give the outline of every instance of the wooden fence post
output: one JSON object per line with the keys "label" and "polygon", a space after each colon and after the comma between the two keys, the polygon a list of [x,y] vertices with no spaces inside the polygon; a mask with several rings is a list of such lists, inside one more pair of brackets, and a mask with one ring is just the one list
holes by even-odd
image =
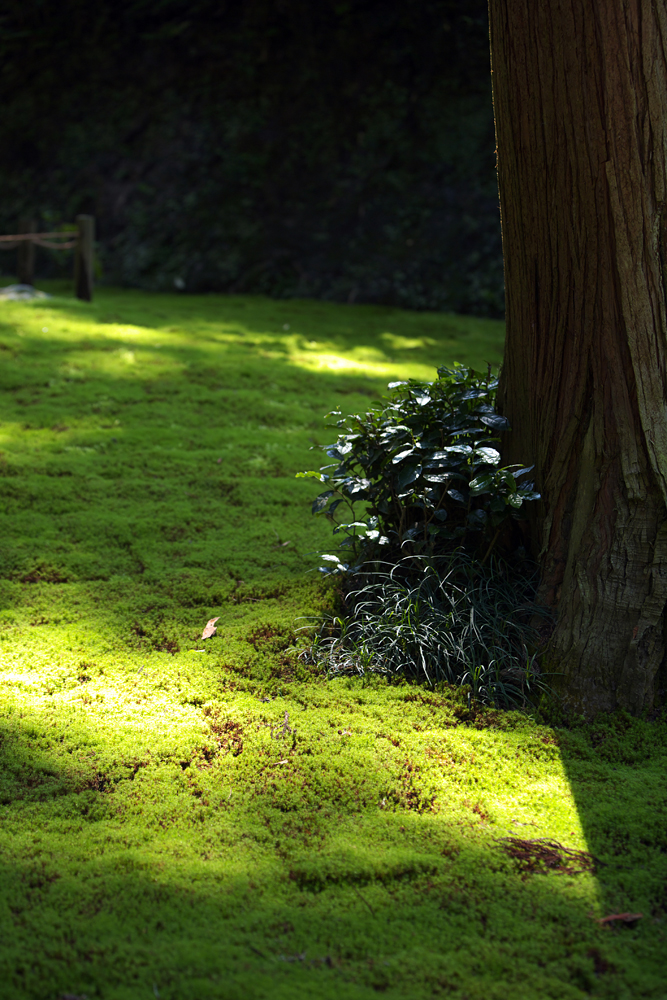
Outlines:
{"label": "wooden fence post", "polygon": [[[34,279],[35,244],[29,240],[19,242],[17,253],[17,276],[19,284],[34,285]],[[37,228],[35,220],[28,217],[23,217],[19,220],[18,233],[35,233]]]}
{"label": "wooden fence post", "polygon": [[78,231],[78,238],[75,253],[75,259],[74,276],[76,297],[85,301],[91,301],[93,296],[93,254],[95,231],[95,220],[93,216],[87,215],[77,215],[76,220]]}

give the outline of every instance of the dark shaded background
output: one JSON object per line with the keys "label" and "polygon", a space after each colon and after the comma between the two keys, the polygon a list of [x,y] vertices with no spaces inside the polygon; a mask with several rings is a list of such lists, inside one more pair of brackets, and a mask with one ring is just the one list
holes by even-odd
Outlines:
{"label": "dark shaded background", "polygon": [[[0,16],[0,73],[3,109],[0,118],[0,232],[15,232],[18,216],[28,210],[48,229],[88,211],[98,218],[99,260],[104,281],[155,289],[224,290],[388,303],[412,308],[449,309],[501,316],[504,306],[485,0],[8,0]],[[38,250],[38,275],[69,273],[70,259]],[[6,272],[14,266],[9,253],[0,262]]]}

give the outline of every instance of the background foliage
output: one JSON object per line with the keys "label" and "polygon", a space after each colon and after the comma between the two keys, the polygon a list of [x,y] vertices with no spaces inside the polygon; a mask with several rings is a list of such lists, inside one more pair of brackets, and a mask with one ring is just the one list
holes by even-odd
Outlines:
{"label": "background foliage", "polygon": [[[502,315],[503,296],[485,0],[324,0],[316,5],[306,0],[128,0],[120,4],[111,0],[9,0],[0,16],[0,75],[4,100],[0,136],[0,230],[12,233],[21,211],[39,212],[41,222],[52,227],[84,211],[97,215],[104,280],[157,289],[257,291],[280,297],[296,295]],[[38,269],[53,274],[71,265],[41,251]]]}

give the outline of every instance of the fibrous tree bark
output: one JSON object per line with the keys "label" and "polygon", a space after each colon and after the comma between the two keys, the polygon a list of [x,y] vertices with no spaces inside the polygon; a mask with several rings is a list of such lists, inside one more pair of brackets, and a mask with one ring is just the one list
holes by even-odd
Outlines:
{"label": "fibrous tree bark", "polygon": [[507,338],[499,404],[512,425],[504,445],[507,461],[534,462],[536,483],[544,497],[530,524],[530,537],[542,570],[541,599],[557,613],[546,659],[560,675],[568,701],[586,714],[621,706],[636,713],[657,704],[664,676],[667,587],[667,3],[663,0],[490,0],[492,72],[507,301]]}

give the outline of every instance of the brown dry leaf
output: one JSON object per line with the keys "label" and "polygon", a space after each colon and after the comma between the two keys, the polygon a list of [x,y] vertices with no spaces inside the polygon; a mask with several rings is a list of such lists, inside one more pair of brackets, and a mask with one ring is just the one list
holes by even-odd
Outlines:
{"label": "brown dry leaf", "polygon": [[218,616],[209,620],[206,625],[203,631],[202,635],[202,639],[206,639],[212,637],[216,634],[217,630],[215,623],[218,621],[220,616]]}
{"label": "brown dry leaf", "polygon": [[629,924],[635,923],[635,922],[643,917],[643,913],[633,913],[625,912],[618,914],[613,914],[600,918],[595,918],[593,914],[588,914],[591,916],[602,926],[608,925],[614,922],[619,921]]}

